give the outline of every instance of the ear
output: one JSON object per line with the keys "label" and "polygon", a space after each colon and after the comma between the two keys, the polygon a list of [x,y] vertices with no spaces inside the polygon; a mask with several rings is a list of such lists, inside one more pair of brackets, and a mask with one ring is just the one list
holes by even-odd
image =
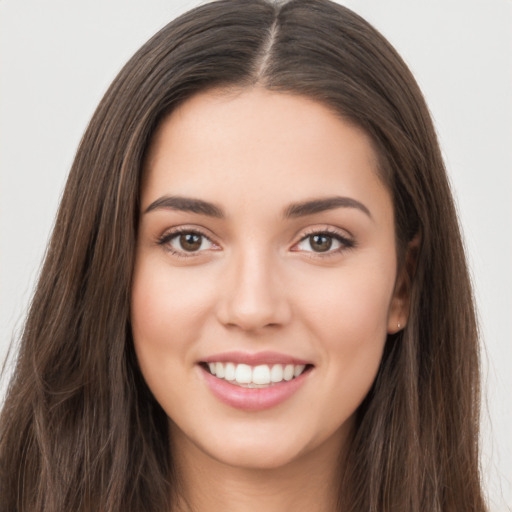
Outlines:
{"label": "ear", "polygon": [[398,271],[396,282],[388,314],[388,323],[387,330],[388,334],[395,334],[404,328],[407,323],[409,315],[411,293],[412,283],[416,269],[417,261],[421,239],[419,233],[408,243],[403,263]]}

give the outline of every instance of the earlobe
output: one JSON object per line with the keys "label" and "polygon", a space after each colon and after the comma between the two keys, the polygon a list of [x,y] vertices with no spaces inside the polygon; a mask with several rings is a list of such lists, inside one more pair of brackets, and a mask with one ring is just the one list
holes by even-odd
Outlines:
{"label": "earlobe", "polygon": [[388,323],[387,330],[388,334],[395,334],[406,327],[409,315],[411,292],[414,276],[416,269],[421,238],[418,233],[409,243],[407,246],[405,257],[402,265],[398,272],[392,299],[390,305],[388,316]]}

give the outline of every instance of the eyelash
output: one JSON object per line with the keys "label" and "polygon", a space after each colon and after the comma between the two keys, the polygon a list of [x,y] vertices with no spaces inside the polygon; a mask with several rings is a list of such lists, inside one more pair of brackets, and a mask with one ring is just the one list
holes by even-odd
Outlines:
{"label": "eyelash", "polygon": [[324,229],[314,229],[304,235],[293,247],[297,246],[308,239],[314,236],[324,236],[333,239],[340,243],[340,247],[336,249],[323,252],[313,251],[304,251],[310,258],[326,258],[335,256],[347,250],[352,249],[356,246],[355,240],[342,235],[337,231],[330,228],[326,228]]}
{"label": "eyelash", "polygon": [[201,251],[192,251],[188,252],[184,251],[179,251],[173,248],[170,242],[175,238],[181,235],[186,234],[196,235],[203,238],[207,240],[211,243],[215,245],[211,238],[196,228],[179,227],[165,233],[160,237],[158,239],[157,243],[164,248],[174,256],[178,258],[190,258],[198,255]]}
{"label": "eyelash", "polygon": [[[354,240],[340,234],[339,232],[332,229],[326,228],[327,229],[313,230],[304,235],[299,241],[295,243],[293,247],[297,246],[311,237],[316,236],[324,236],[337,241],[341,246],[336,249],[323,252],[319,251],[302,251],[295,249],[294,252],[298,252],[309,253],[307,257],[316,258],[328,258],[355,247],[356,243]],[[158,238],[157,243],[174,256],[178,258],[192,258],[204,251],[180,251],[173,248],[170,243],[173,239],[183,234],[196,235],[204,239],[208,240],[211,244],[216,245],[206,234],[196,228],[179,227],[167,232]]]}

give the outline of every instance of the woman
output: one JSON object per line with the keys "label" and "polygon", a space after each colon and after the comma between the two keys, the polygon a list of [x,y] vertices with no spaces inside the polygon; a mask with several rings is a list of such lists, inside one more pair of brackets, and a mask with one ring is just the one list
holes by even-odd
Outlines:
{"label": "woman", "polygon": [[193,10],[166,26],[131,59],[108,90],[84,136],[70,174],[41,277],[25,328],[17,367],[2,414],[0,454],[2,510],[285,510],[484,510],[478,472],[478,347],[471,293],[456,216],[433,127],[420,92],[407,67],[383,37],[352,12],[327,1],[296,1],[276,5],[261,1],[220,1]]}

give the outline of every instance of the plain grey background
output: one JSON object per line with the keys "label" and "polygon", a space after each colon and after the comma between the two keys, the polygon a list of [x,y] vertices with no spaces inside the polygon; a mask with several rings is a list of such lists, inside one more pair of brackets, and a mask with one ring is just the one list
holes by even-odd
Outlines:
{"label": "plain grey background", "polygon": [[[478,305],[483,342],[484,388],[482,464],[493,511],[503,512],[512,508],[512,255],[512,0],[348,0],[340,2],[354,9],[384,33],[409,64],[425,94],[437,128],[461,218]],[[62,189],[77,146],[95,106],[122,65],[143,42],[175,16],[200,3],[190,0],[0,0],[0,360],[5,357],[10,341],[20,329],[47,242]]]}

